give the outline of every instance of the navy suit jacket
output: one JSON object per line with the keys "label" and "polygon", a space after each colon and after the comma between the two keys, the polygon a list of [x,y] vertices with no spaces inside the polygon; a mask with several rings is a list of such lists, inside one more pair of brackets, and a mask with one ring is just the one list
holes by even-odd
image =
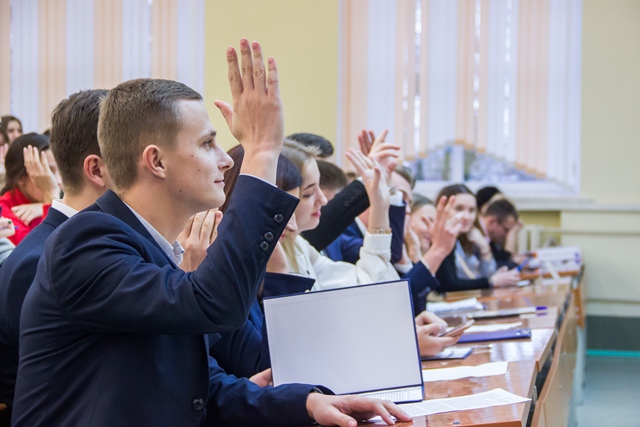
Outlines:
{"label": "navy suit jacket", "polygon": [[[209,335],[210,354],[225,371],[239,377],[250,377],[270,367],[270,358],[266,324],[260,303],[256,300],[253,305],[247,321],[239,330]],[[310,278],[288,274],[266,273],[264,282],[263,297],[272,297],[306,292],[312,288],[315,280]]]}
{"label": "navy suit jacket", "polygon": [[14,426],[142,426],[198,426],[204,423],[209,391],[210,362],[205,334],[240,328],[244,323],[262,280],[268,259],[299,200],[260,180],[240,175],[216,241],[208,249],[206,258],[195,272],[186,273],[177,268],[127,206],[113,192],[108,192],[93,205],[64,223],[48,238],[33,284],[26,296],[21,317],[20,356],[12,420]]}
{"label": "navy suit jacket", "polygon": [[25,237],[6,260],[0,270],[0,402],[4,403],[10,408],[13,404],[14,390],[18,365],[19,324],[21,310],[25,296],[34,278],[38,262],[43,251],[45,241],[53,231],[67,219],[66,215],[51,207],[45,219]]}
{"label": "navy suit jacket", "polygon": [[450,254],[444,259],[436,274],[436,276],[440,283],[440,287],[437,289],[440,293],[490,288],[491,286],[487,278],[469,279],[463,279],[458,277],[457,273],[455,251],[455,247]]}

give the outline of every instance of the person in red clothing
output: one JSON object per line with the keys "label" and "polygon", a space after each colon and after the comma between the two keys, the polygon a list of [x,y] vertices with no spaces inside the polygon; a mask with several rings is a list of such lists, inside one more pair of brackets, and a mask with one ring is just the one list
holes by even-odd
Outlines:
{"label": "person in red clothing", "polygon": [[49,148],[49,142],[48,137],[34,133],[30,133],[16,138],[7,151],[5,160],[6,176],[6,183],[0,194],[0,205],[2,216],[13,221],[16,227],[14,236],[8,237],[10,241],[17,245],[29,232],[39,224],[46,215],[53,200],[60,197],[60,181],[55,160]]}

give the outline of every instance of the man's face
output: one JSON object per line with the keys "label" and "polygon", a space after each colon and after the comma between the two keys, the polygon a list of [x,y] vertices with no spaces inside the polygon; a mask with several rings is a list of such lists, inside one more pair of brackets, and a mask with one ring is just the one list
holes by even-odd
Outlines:
{"label": "man's face", "polygon": [[497,217],[493,216],[487,216],[483,218],[488,235],[491,241],[503,244],[505,240],[508,233],[513,227],[516,223],[516,219],[512,216],[508,216],[504,221],[500,221]]}
{"label": "man's face", "polygon": [[396,190],[402,192],[403,201],[406,206],[407,214],[411,214],[410,207],[412,199],[412,193],[411,184],[397,172],[393,172],[391,176],[391,181],[390,185],[395,186]]}
{"label": "man's face", "polygon": [[220,146],[216,145],[215,136],[216,132],[210,122],[208,114],[201,101],[180,101],[178,105],[182,126],[177,135],[174,148],[168,151],[166,158],[166,181],[167,189],[177,204],[192,214],[221,206],[225,200],[224,189],[224,171],[228,169],[233,165],[233,161]]}

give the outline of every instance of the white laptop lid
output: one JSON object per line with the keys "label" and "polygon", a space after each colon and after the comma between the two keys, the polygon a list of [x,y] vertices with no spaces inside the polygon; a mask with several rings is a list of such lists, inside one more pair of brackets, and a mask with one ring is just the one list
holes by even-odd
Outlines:
{"label": "white laptop lid", "polygon": [[264,299],[264,308],[269,342],[274,386],[289,383],[316,384],[326,386],[337,394],[350,394],[423,385],[420,359],[412,310],[409,281],[404,280]]}

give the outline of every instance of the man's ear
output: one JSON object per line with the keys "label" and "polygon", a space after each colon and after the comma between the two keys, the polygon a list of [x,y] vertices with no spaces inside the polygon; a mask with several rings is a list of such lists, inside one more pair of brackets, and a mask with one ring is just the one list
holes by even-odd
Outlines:
{"label": "man's ear", "polygon": [[86,157],[83,164],[83,171],[85,178],[91,182],[95,185],[101,188],[108,187],[110,181],[108,176],[106,172],[106,166],[103,159],[97,155],[93,154]]}
{"label": "man's ear", "polygon": [[166,176],[165,164],[163,162],[166,151],[157,146],[152,144],[147,146],[144,150],[142,154],[141,161],[143,166],[147,170],[153,175],[159,178],[165,178]]}

